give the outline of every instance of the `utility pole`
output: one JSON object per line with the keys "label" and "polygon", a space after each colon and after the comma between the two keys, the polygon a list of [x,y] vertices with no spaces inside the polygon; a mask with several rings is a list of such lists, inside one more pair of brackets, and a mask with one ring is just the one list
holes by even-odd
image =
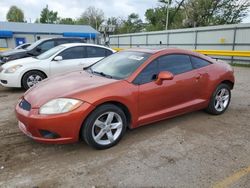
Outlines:
{"label": "utility pole", "polygon": [[170,0],[168,0],[167,3],[167,9],[166,22],[166,30],[168,30],[168,26],[169,22],[168,24],[169,20],[169,10]]}

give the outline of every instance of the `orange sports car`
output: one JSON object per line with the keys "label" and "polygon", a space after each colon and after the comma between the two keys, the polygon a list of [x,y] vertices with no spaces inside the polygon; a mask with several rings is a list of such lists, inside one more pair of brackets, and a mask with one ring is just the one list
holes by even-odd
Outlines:
{"label": "orange sports car", "polygon": [[176,116],[193,111],[204,109],[211,114],[218,115],[223,113],[229,105],[231,97],[231,91],[234,86],[234,76],[232,68],[228,64],[191,51],[176,49],[131,49],[119,52],[106,58],[87,68],[80,72],[74,72],[45,80],[32,88],[25,93],[16,106],[16,114],[19,121],[19,128],[27,135],[37,141],[47,143],[68,143],[75,142],[81,139],[85,140],[87,144],[98,149],[105,149],[117,144],[124,134],[127,128],[135,128],[140,126]]}

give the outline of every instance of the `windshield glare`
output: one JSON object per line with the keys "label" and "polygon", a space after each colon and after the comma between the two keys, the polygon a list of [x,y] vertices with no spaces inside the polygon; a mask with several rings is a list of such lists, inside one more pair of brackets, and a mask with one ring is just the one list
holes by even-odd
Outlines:
{"label": "windshield glare", "polygon": [[39,40],[35,42],[26,48],[26,50],[31,50],[37,46],[43,41],[41,40]]}
{"label": "windshield glare", "polygon": [[91,71],[94,73],[102,73],[117,79],[123,79],[128,77],[142,64],[149,58],[150,54],[141,52],[137,52],[123,51],[124,52],[119,52],[103,59],[97,63],[92,66],[91,67]]}
{"label": "windshield glare", "polygon": [[58,46],[56,47],[55,47],[43,53],[36,57],[37,59],[42,60],[50,58],[52,56],[64,48],[66,48],[62,46]]}

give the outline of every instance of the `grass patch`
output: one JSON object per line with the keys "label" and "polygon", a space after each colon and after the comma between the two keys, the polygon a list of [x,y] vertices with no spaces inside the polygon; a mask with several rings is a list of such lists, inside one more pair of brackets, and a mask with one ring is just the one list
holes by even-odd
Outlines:
{"label": "grass patch", "polygon": [[230,64],[231,66],[238,67],[246,67],[250,68],[250,64],[238,64],[232,63],[234,64]]}

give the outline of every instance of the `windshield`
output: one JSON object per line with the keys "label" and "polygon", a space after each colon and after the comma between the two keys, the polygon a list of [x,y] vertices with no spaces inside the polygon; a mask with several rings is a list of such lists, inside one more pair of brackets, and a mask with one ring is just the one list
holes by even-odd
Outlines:
{"label": "windshield", "polygon": [[92,73],[96,73],[100,75],[112,78],[121,79],[127,78],[128,77],[142,64],[148,59],[151,54],[140,52],[133,52],[126,51],[122,52],[119,52],[103,59],[89,68]]}
{"label": "windshield", "polygon": [[42,60],[50,58],[50,57],[64,48],[66,47],[63,46],[59,46],[55,47],[43,53],[38,56],[36,56],[36,59]]}
{"label": "windshield", "polygon": [[39,40],[37,41],[26,48],[26,50],[31,50],[37,46],[43,41],[41,40]]}

